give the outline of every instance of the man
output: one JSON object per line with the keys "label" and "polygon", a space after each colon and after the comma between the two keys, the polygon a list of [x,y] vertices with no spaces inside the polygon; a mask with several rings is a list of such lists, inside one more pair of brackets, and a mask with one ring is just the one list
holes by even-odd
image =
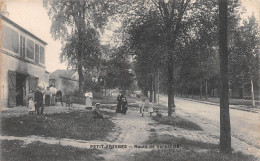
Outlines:
{"label": "man", "polygon": [[62,98],[62,94],[61,90],[58,90],[56,94],[56,99],[57,101],[56,102],[60,101],[62,106],[63,106]]}
{"label": "man", "polygon": [[56,98],[57,88],[56,90],[55,85],[54,85],[50,88],[51,96],[51,105],[56,105]]}
{"label": "man", "polygon": [[43,102],[43,93],[41,92],[41,88],[39,87],[37,87],[37,91],[35,93],[34,100],[35,98],[35,103],[36,113],[39,114],[43,114],[44,107]]}
{"label": "man", "polygon": [[50,106],[51,96],[50,88],[48,86],[47,89],[45,93],[45,104],[48,108]]}

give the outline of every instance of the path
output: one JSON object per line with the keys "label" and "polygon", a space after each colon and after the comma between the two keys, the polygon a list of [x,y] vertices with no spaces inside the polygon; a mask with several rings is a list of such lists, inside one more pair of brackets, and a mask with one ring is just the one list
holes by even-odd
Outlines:
{"label": "path", "polygon": [[[260,155],[259,141],[260,137],[259,128],[259,113],[248,112],[235,109],[230,109],[231,123],[232,142],[232,146],[235,150],[244,152],[246,154],[251,154],[259,157]],[[207,104],[186,100],[179,98],[175,98],[176,108],[177,115],[184,117],[202,127],[204,133],[216,138],[219,138],[220,131],[219,128],[219,106]],[[166,106],[167,102],[167,96],[160,95],[160,103]]]}
{"label": "path", "polygon": [[[201,123],[202,121],[192,116],[182,112],[178,110],[178,114],[195,122],[202,126],[205,131],[196,131],[186,130],[167,125],[160,125],[156,123],[148,116],[148,114],[144,117],[140,117],[139,111],[129,110],[126,115],[118,114],[111,120],[117,125],[108,136],[107,138],[102,141],[98,140],[90,141],[69,139],[63,138],[56,138],[33,136],[24,137],[4,136],[0,136],[0,140],[20,140],[24,141],[25,145],[35,141],[38,141],[49,144],[57,144],[65,146],[70,146],[89,149],[95,147],[100,150],[104,151],[104,153],[100,155],[105,158],[106,161],[119,161],[134,160],[133,157],[134,153],[151,150],[152,149],[144,148],[140,149],[135,147],[135,145],[144,145],[144,142],[147,141],[152,133],[156,133],[157,136],[162,135],[170,135],[181,138],[182,137],[191,140],[199,141],[216,144],[219,142],[218,137],[219,139],[218,130],[209,124]],[[259,150],[237,139],[233,139],[233,144],[237,144],[235,150],[239,150],[247,153],[248,154],[260,154]],[[64,112],[68,112],[72,110],[84,110],[83,106],[72,109],[70,108],[52,107],[52,109],[46,109],[46,113],[63,111]],[[121,148],[110,148],[114,145]],[[103,148],[107,146],[109,148]]]}

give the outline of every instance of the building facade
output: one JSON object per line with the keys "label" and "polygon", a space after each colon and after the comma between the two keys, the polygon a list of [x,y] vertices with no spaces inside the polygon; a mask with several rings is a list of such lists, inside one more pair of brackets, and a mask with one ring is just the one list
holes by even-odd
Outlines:
{"label": "building facade", "polygon": [[49,73],[45,69],[45,46],[48,44],[42,40],[20,26],[6,17],[0,14],[1,20],[1,40],[0,59],[1,71],[0,75],[1,79],[1,104],[3,108],[8,107],[12,107],[26,104],[26,97],[30,89],[35,91],[38,85],[45,88],[49,85]]}
{"label": "building facade", "polygon": [[79,86],[79,77],[78,72],[77,72],[73,70],[57,70],[53,72],[52,72],[49,77],[49,84],[52,85],[56,85],[54,86],[58,89],[56,90],[61,90],[63,94],[64,95],[72,93],[78,90]]}

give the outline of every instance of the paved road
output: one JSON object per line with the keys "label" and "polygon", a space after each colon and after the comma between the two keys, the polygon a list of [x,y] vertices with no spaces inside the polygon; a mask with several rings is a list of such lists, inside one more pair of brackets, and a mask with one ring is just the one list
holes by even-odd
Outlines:
{"label": "paved road", "polygon": [[[231,126],[231,130],[232,136],[249,144],[259,149],[260,145],[260,126],[259,113],[255,113],[244,111],[234,109],[230,109]],[[207,124],[211,124],[214,127],[219,130],[220,125],[219,124],[220,113],[219,106],[206,104],[204,103],[197,102],[186,100],[179,98],[175,98],[175,102],[177,107],[176,111],[182,113],[186,114],[186,116],[189,116],[194,117],[202,121]],[[167,96],[163,95],[160,95],[160,103],[167,105]]]}

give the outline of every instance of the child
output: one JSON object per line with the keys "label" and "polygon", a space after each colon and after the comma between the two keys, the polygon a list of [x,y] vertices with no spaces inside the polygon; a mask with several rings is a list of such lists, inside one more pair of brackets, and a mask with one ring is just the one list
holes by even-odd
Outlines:
{"label": "child", "polygon": [[142,115],[140,116],[144,117],[144,111],[145,103],[145,99],[143,99],[142,102],[139,107],[140,107],[140,112]]}
{"label": "child", "polygon": [[149,103],[148,111],[150,114],[150,116],[152,116],[153,110],[153,103],[151,99]]}
{"label": "child", "polygon": [[29,114],[31,114],[35,112],[35,104],[32,97],[29,97],[29,101],[28,110]]}

